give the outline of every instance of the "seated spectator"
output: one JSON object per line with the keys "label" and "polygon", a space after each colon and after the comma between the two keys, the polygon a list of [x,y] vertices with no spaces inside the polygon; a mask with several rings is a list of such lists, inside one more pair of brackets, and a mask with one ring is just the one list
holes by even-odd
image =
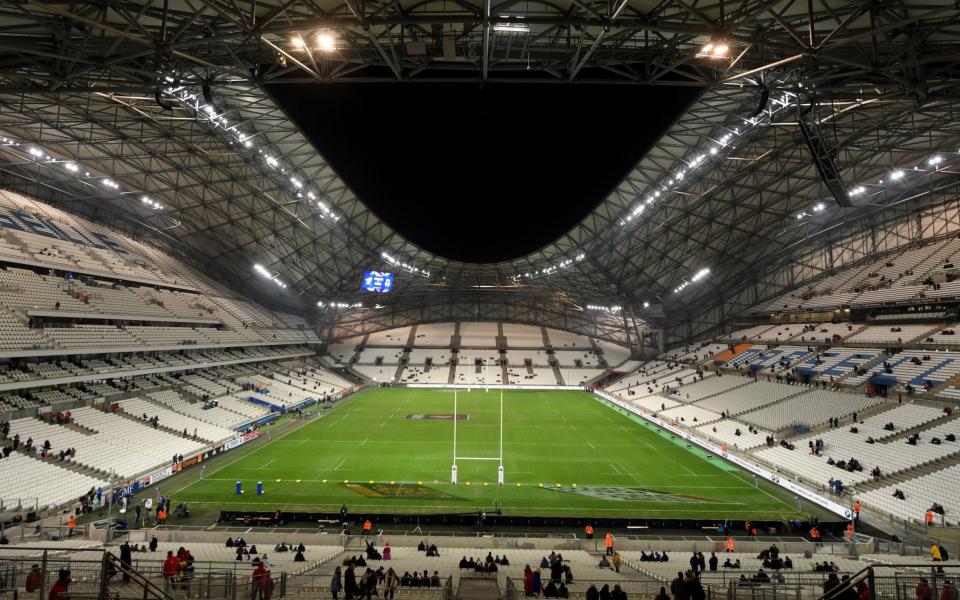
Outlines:
{"label": "seated spectator", "polygon": [[603,555],[597,566],[602,569],[610,569],[611,567],[610,563],[607,559],[606,555]]}

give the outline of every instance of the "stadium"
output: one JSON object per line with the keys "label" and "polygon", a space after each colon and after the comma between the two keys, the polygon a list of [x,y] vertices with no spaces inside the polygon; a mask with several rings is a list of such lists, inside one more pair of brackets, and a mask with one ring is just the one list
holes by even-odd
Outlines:
{"label": "stadium", "polygon": [[50,600],[344,598],[514,600],[520,595],[595,600],[957,599],[960,544],[960,124],[960,8],[955,1],[638,0],[525,2],[481,0],[7,0],[0,3],[0,447],[0,598]]}

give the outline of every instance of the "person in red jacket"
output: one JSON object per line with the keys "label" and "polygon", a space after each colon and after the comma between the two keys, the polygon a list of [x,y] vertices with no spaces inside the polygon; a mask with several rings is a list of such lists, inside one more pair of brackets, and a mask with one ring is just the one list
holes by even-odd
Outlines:
{"label": "person in red jacket", "polygon": [[269,600],[272,591],[271,587],[272,581],[269,572],[261,561],[257,560],[255,568],[252,575],[252,596],[253,600],[263,599]]}
{"label": "person in red jacket", "polygon": [[59,570],[58,580],[51,586],[48,596],[48,600],[69,600],[69,594],[68,590],[71,579],[69,570]]}
{"label": "person in red jacket", "polygon": [[169,585],[168,590],[175,589],[176,581],[176,577],[180,567],[178,559],[174,555],[172,551],[168,551],[167,556],[162,565],[162,574],[164,578]]}
{"label": "person in red jacket", "polygon": [[24,587],[27,592],[36,592],[40,589],[42,581],[42,574],[39,565],[34,564],[32,567],[30,573],[26,576]]}

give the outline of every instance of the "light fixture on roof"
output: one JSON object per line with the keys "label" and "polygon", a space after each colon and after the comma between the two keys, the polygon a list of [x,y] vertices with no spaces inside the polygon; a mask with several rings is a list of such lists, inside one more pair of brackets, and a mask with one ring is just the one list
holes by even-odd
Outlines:
{"label": "light fixture on roof", "polygon": [[326,52],[331,52],[336,50],[336,40],[333,34],[328,31],[318,32],[316,37],[317,47],[320,50]]}
{"label": "light fixture on roof", "polygon": [[939,165],[942,161],[942,157],[938,155],[933,155],[928,161],[928,165],[932,166],[936,167],[935,166]]}
{"label": "light fixture on roof", "polygon": [[524,23],[498,22],[493,25],[493,30],[497,32],[516,33],[529,33],[530,29],[529,25]]}
{"label": "light fixture on roof", "polygon": [[649,308],[650,305],[648,301],[644,301],[643,303],[643,307],[645,308]]}
{"label": "light fixture on roof", "polygon": [[894,171],[890,174],[890,179],[895,181],[901,179],[904,175],[904,171],[898,169]]}
{"label": "light fixture on roof", "polygon": [[295,34],[290,41],[291,45],[296,48],[301,49],[305,47],[305,42],[299,34]]}
{"label": "light fixture on roof", "polygon": [[717,59],[726,57],[729,52],[729,44],[723,40],[712,40],[707,43],[698,51],[697,56],[704,58],[713,58]]}

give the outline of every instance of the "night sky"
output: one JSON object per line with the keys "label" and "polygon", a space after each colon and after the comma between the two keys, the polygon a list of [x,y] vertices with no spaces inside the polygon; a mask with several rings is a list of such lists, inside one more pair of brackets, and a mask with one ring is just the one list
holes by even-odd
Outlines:
{"label": "night sky", "polygon": [[422,248],[446,258],[471,262],[492,262],[520,257],[552,242],[586,216],[610,193],[640,158],[696,96],[696,89],[617,86],[503,84],[480,87],[476,85],[388,84],[297,85],[273,85],[269,89],[359,198],[393,229]]}

